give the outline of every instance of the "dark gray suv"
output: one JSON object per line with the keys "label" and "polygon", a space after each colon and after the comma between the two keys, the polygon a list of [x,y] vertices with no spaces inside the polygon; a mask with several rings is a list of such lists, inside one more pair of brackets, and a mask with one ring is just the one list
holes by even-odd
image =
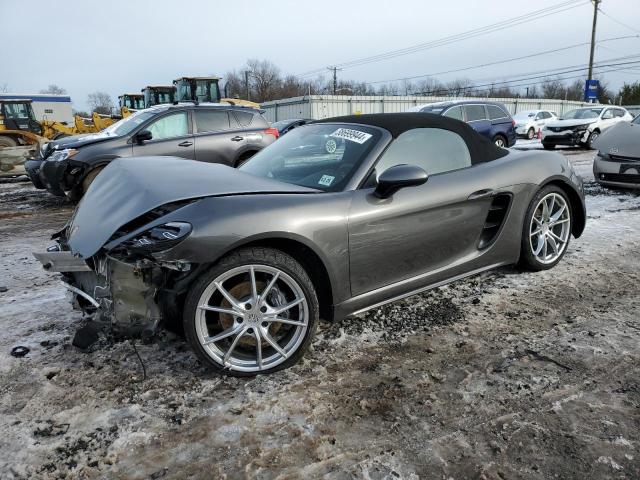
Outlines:
{"label": "dark gray suv", "polygon": [[158,156],[170,156],[234,166],[238,166],[278,137],[278,129],[271,128],[259,110],[245,107],[215,104],[180,103],[168,105],[160,105],[139,111],[96,134],[71,136],[45,144],[41,150],[38,159],[26,162],[25,167],[30,178],[37,188],[46,189],[54,195],[63,196],[67,194],[74,199],[80,198],[100,171],[113,159],[123,157]]}

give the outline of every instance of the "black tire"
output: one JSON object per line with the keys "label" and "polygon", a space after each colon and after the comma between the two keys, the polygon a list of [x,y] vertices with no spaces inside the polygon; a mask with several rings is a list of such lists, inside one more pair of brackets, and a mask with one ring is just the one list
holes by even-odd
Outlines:
{"label": "black tire", "polygon": [[104,166],[98,167],[88,173],[82,181],[80,185],[76,185],[71,191],[67,192],[67,196],[71,202],[78,202],[84,195],[97,176],[104,168]]}
{"label": "black tire", "polygon": [[[270,248],[256,247],[241,249],[232,253],[223,258],[210,269],[200,276],[191,287],[186,298],[183,314],[183,324],[186,338],[198,357],[208,366],[217,373],[233,376],[242,377],[255,376],[259,374],[270,374],[290,367],[300,360],[309,346],[316,332],[319,316],[319,305],[314,286],[306,271],[295,259],[282,251]],[[196,329],[196,313],[199,300],[206,288],[218,277],[229,270],[247,265],[264,265],[277,268],[291,277],[301,288],[306,298],[309,311],[308,325],[305,336],[295,352],[283,362],[271,368],[256,372],[247,372],[232,370],[225,368],[214,360],[205,350],[198,339]]]}
{"label": "black tire", "polygon": [[494,144],[499,147],[503,148],[507,148],[508,146],[508,142],[506,138],[502,135],[498,134],[499,135],[494,136],[493,141]]}
{"label": "black tire", "polygon": [[555,149],[556,145],[554,144],[543,143],[545,142],[542,143],[544,149],[547,150],[551,150]]}
{"label": "black tire", "polygon": [[17,144],[16,140],[8,136],[0,136],[0,148],[9,147],[13,147],[17,146]]}
{"label": "black tire", "polygon": [[528,207],[524,219],[524,223],[522,228],[521,251],[520,258],[518,263],[521,268],[532,271],[536,271],[547,270],[554,267],[564,256],[570,242],[571,234],[569,233],[566,243],[561,253],[557,259],[551,263],[543,263],[538,260],[532,250],[530,239],[529,231],[535,210],[541,200],[550,193],[556,193],[564,198],[569,214],[570,221],[569,228],[573,225],[573,217],[570,200],[564,190],[554,185],[548,185],[540,190],[535,194]]}
{"label": "black tire", "polygon": [[594,149],[593,144],[594,141],[599,137],[600,133],[599,131],[595,130],[590,134],[588,138],[585,146],[590,149]]}
{"label": "black tire", "polygon": [[532,127],[531,126],[527,133],[527,139],[532,140],[534,138],[535,134],[535,129]]}

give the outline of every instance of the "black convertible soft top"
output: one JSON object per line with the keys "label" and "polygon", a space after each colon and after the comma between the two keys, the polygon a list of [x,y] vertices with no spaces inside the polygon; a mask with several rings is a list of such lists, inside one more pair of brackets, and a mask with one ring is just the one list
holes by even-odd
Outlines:
{"label": "black convertible soft top", "polygon": [[403,113],[367,114],[335,117],[319,120],[313,123],[351,123],[379,127],[388,130],[394,138],[409,130],[420,128],[438,128],[453,131],[462,137],[468,146],[471,155],[472,163],[488,162],[503,157],[508,154],[507,150],[497,146],[480,135],[472,128],[464,122],[452,118],[434,114],[421,112],[407,112]]}

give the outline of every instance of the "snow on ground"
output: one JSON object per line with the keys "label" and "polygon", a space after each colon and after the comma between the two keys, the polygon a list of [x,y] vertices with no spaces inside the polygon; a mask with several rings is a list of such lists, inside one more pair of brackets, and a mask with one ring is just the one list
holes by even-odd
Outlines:
{"label": "snow on ground", "polygon": [[[0,285],[9,288],[0,298],[0,479],[79,478],[86,479],[283,478],[450,478],[457,479],[640,478],[640,195],[604,189],[587,182],[588,226],[582,238],[572,241],[562,263],[548,272],[522,273],[513,268],[500,269],[333,324],[323,324],[310,352],[298,366],[268,377],[233,379],[215,376],[204,370],[181,337],[166,331],[153,344],[135,344],[147,370],[145,379],[132,342],[103,337],[90,353],[82,353],[69,344],[76,327],[87,320],[71,310],[59,282],[39,267],[29,252],[47,247],[50,234],[67,220],[72,206],[21,184],[0,184]],[[573,149],[559,149],[587,179],[594,153]],[[8,354],[18,344],[31,349],[25,357],[15,358]]]}

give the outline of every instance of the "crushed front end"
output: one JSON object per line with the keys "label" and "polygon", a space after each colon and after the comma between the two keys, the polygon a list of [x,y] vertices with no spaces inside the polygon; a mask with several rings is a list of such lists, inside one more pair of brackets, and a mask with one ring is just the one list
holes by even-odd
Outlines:
{"label": "crushed front end", "polygon": [[[192,272],[192,264],[178,261],[169,262],[156,259],[155,255],[173,247],[186,238],[191,233],[191,224],[183,222],[170,222],[140,231],[137,225],[150,219],[148,214],[114,233],[109,243],[90,258],[83,258],[69,247],[69,236],[74,227],[73,222],[52,237],[57,241],[43,253],[33,253],[47,271],[60,273],[65,286],[71,292],[73,307],[93,316],[94,320],[108,325],[122,335],[151,337],[165,316],[181,316],[177,308],[180,304],[179,297],[184,293],[180,288],[181,280],[188,279]],[[161,216],[171,210],[171,206],[151,212],[153,216]]]}

